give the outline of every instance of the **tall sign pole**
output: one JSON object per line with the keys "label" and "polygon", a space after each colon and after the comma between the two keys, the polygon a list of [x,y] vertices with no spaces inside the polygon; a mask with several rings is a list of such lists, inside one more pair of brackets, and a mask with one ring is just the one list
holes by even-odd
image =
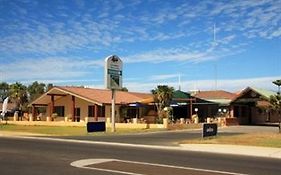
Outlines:
{"label": "tall sign pole", "polygon": [[105,60],[105,85],[107,89],[111,89],[112,93],[112,98],[111,100],[112,104],[111,109],[112,107],[111,114],[111,126],[112,132],[115,132],[115,104],[116,94],[116,90],[121,89],[122,89],[122,68],[123,64],[121,59],[118,56],[114,55],[110,55],[112,56],[108,56]]}
{"label": "tall sign pole", "polygon": [[115,89],[112,89],[112,98],[111,103],[112,101],[111,110],[112,108],[111,113],[111,131],[114,132],[116,131],[115,124],[115,97],[116,97],[115,93]]}

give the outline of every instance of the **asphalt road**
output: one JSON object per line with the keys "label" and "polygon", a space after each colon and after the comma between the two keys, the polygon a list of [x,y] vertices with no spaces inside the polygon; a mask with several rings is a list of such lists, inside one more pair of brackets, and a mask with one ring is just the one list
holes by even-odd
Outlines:
{"label": "asphalt road", "polygon": [[[90,134],[87,136],[70,136],[60,137],[58,138],[70,139],[83,140],[87,140],[107,142],[127,143],[134,144],[152,145],[171,146],[178,146],[180,142],[185,140],[197,138],[202,138],[202,132],[201,128],[196,130],[189,130],[173,131],[169,131],[149,133],[145,133],[137,134],[138,133],[130,134],[117,135],[99,136],[94,136]],[[255,126],[231,126],[233,127],[218,128],[218,135],[222,136],[226,136],[239,134],[244,133],[262,133],[266,132],[273,133],[278,133],[278,127]]]}
{"label": "asphalt road", "polygon": [[[0,137],[0,175],[12,175],[10,174],[20,175],[46,174],[51,175],[61,174],[76,175],[101,175],[120,174],[120,173],[97,170],[97,168],[106,167],[112,170],[115,168],[123,171],[127,171],[131,170],[144,172],[148,175],[157,174],[166,174],[160,172],[173,172],[173,175],[188,174],[198,174],[205,175],[218,174],[211,171],[220,171],[246,174],[269,175],[280,174],[281,168],[279,159],[270,159],[241,156],[233,156],[205,153],[178,151],[174,151],[151,149],[114,146],[77,143],[72,143],[52,141],[17,138],[12,138]],[[115,159],[129,161],[149,163],[150,164],[133,164],[129,162],[111,161],[96,165],[89,165],[88,168],[80,168],[69,165],[75,161],[83,160],[86,159]],[[173,167],[182,167],[187,169],[169,169]],[[195,168],[203,169],[208,171],[194,171]],[[167,168],[167,165],[172,166]]]}

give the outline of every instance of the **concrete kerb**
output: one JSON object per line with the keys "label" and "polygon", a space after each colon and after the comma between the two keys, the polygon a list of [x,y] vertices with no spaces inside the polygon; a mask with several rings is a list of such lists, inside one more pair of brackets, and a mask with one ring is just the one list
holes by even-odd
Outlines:
{"label": "concrete kerb", "polygon": [[264,147],[250,146],[234,145],[214,144],[181,144],[180,146],[186,150],[189,151],[205,152],[223,154],[243,155],[246,156],[263,157],[270,158],[276,158],[281,159],[281,148],[272,148]]}
{"label": "concrete kerb", "polygon": [[44,140],[60,142],[78,143],[85,144],[107,145],[110,146],[131,147],[136,148],[155,149],[175,151],[186,151],[201,152],[205,152],[219,154],[229,154],[246,156],[259,157],[270,158],[281,159],[281,148],[270,148],[262,147],[248,146],[230,145],[208,144],[183,144],[179,146],[169,146],[147,145],[138,144],[122,143],[111,142],[93,141],[86,140],[64,139],[57,138],[41,137],[23,136],[19,136],[9,135],[11,136],[0,135],[0,137],[16,138],[21,139]]}

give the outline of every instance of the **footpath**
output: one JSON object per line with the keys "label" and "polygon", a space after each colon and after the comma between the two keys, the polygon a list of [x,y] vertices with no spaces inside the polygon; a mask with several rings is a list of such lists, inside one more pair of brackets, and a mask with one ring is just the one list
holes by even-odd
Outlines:
{"label": "footpath", "polygon": [[[26,139],[47,140],[51,141],[66,142],[78,143],[91,144],[108,145],[112,146],[133,147],[153,149],[158,149],[178,151],[187,151],[204,152],[220,154],[227,154],[247,156],[270,158],[281,159],[281,148],[272,148],[266,147],[248,146],[234,145],[212,144],[183,144],[176,146],[167,146],[143,144],[129,143],[124,143],[105,141],[82,140],[74,139],[54,138],[41,135],[29,133],[24,133],[10,132],[6,131],[4,132],[0,132],[0,137],[19,138]],[[41,138],[40,136],[45,136]]]}

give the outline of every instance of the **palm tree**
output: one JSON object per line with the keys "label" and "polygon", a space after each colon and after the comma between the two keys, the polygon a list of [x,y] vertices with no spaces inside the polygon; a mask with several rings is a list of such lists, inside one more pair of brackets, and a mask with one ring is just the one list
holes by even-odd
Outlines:
{"label": "palm tree", "polygon": [[34,82],[30,85],[28,86],[27,90],[29,94],[29,98],[31,102],[32,101],[37,98],[45,92],[45,84],[43,83],[39,83],[36,81]]}
{"label": "palm tree", "polygon": [[10,85],[10,89],[9,93],[12,101],[16,104],[16,109],[19,110],[23,110],[27,105],[28,100],[27,95],[27,90],[26,86],[25,86],[22,84],[18,82],[15,83]]}
{"label": "palm tree", "polygon": [[165,115],[164,108],[170,106],[170,104],[174,90],[174,88],[166,85],[158,85],[157,88],[156,88],[151,91],[154,96],[155,106],[156,104],[158,115],[158,117],[161,119],[166,116]]}

